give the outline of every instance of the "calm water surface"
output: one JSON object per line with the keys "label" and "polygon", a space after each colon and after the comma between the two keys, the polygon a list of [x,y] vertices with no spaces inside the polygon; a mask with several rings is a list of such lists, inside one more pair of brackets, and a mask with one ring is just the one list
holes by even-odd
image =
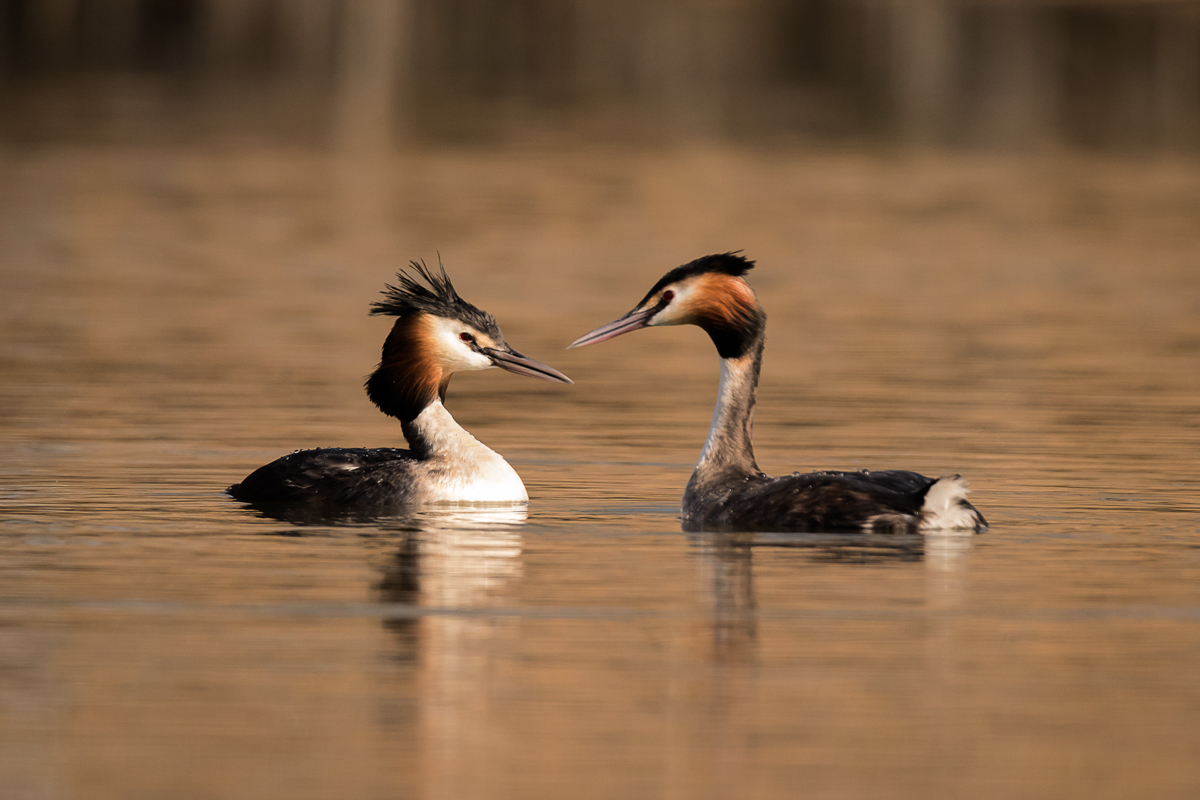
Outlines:
{"label": "calm water surface", "polygon": [[[1195,162],[805,154],[730,150],[434,149],[366,162],[249,142],[209,146],[9,145],[0,154],[0,784],[4,798],[987,797],[1185,798],[1200,795],[1200,174]],[[496,314],[514,346],[572,375],[577,385],[562,388],[495,371],[455,377],[448,405],[469,430],[511,459],[530,489],[529,509],[440,509],[395,516],[273,517],[232,502],[221,491],[257,466],[297,447],[401,444],[400,432],[361,393],[389,324],[365,311],[398,264],[440,253],[463,296]],[[708,425],[718,372],[711,345],[697,329],[652,330],[586,350],[562,351],[574,337],[627,311],[666,269],[705,253],[741,248],[761,263],[751,278],[771,318],[756,434],[765,470],[898,467],[968,476],[993,529],[980,537],[697,536],[681,533],[676,506]]]}

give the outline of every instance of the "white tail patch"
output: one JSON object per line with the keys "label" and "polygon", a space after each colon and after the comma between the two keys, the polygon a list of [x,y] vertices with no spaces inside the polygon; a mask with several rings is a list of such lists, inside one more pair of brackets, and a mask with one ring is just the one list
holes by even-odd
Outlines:
{"label": "white tail patch", "polygon": [[919,527],[923,530],[934,529],[942,530],[953,529],[976,529],[980,521],[976,512],[964,502],[970,491],[966,480],[957,474],[939,478],[928,490],[921,511],[921,522]]}

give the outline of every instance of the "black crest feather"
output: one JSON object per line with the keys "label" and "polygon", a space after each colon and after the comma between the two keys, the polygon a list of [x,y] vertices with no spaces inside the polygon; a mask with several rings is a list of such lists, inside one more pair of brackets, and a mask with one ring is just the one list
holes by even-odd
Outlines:
{"label": "black crest feather", "polygon": [[502,341],[502,336],[495,318],[461,298],[454,288],[444,268],[440,263],[436,273],[423,262],[411,261],[407,268],[398,269],[396,285],[387,284],[383,293],[384,299],[371,304],[371,315],[389,315],[403,318],[416,313],[422,313],[461,320],[490,335],[497,341]]}
{"label": "black crest feather", "polygon": [[721,273],[741,278],[755,266],[755,262],[742,256],[740,251],[732,251],[727,253],[707,255],[675,268],[664,275],[647,294],[641,303],[644,303],[668,284],[690,277],[707,273]]}
{"label": "black crest feather", "polygon": [[421,315],[458,320],[489,336],[497,346],[503,346],[503,334],[492,316],[462,299],[457,293],[441,264],[436,272],[421,262],[414,261],[398,271],[396,285],[386,284],[382,300],[371,303],[371,314],[398,317],[384,344],[380,364],[367,380],[365,386],[369,397],[383,412],[406,422],[411,421],[430,403],[440,395],[444,398],[448,375],[433,369],[421,347]]}

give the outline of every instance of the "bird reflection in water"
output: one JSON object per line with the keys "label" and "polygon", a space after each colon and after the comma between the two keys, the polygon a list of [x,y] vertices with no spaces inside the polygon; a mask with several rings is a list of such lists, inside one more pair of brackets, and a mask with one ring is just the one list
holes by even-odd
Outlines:
{"label": "bird reflection in water", "polygon": [[398,765],[421,771],[422,780],[434,795],[470,796],[472,775],[465,773],[457,754],[480,751],[482,732],[496,728],[496,661],[506,650],[504,639],[515,637],[520,622],[511,616],[487,614],[487,609],[512,604],[509,597],[522,577],[523,530],[528,510],[523,506],[439,506],[377,514],[360,510],[257,509],[260,514],[291,523],[284,535],[316,535],[321,527],[353,530],[388,549],[373,595],[387,641],[382,655],[391,666],[379,688],[378,724],[396,746],[392,753]]}
{"label": "bird reflection in water", "polygon": [[[522,577],[523,527],[528,513],[524,506],[431,509],[410,515],[409,522],[416,527],[386,563],[377,590],[384,611],[383,626],[392,635],[393,663],[410,669],[416,683],[405,694],[416,704],[414,740],[422,744],[421,773],[432,794],[449,797],[473,795],[472,776],[463,771],[460,753],[480,751],[483,732],[496,729],[497,671],[494,664],[506,650],[504,641],[517,635],[519,620],[487,614],[486,610],[501,604],[512,605],[509,596]],[[404,736],[403,725],[392,732]]]}
{"label": "bird reflection in water", "polygon": [[703,533],[690,536],[700,560],[698,570],[702,595],[706,598],[711,622],[712,661],[718,664],[750,663],[754,660],[757,637],[756,603],[753,583],[751,549],[753,535],[745,533]]}
{"label": "bird reflection in water", "polygon": [[382,578],[377,586],[378,598],[380,602],[399,607],[396,613],[383,615],[383,627],[393,634],[396,644],[394,659],[398,664],[414,666],[419,663],[419,630],[420,620],[417,614],[412,612],[420,606],[420,540],[418,535],[406,535],[400,546],[384,565]]}
{"label": "bird reflection in water", "polygon": [[[397,661],[418,662],[421,629],[437,630],[436,640],[443,643],[461,637],[467,629],[491,624],[469,614],[439,614],[431,618],[426,612],[466,611],[488,606],[521,576],[522,539],[520,529],[528,516],[525,507],[499,507],[427,509],[405,515],[410,528],[401,545],[384,564],[382,577],[377,585],[378,600],[386,606],[383,625],[395,635]],[[438,647],[438,657],[457,661],[461,658]]]}
{"label": "bird reflection in water", "polygon": [[942,531],[927,536],[924,543],[924,557],[926,568],[926,607],[932,609],[958,609],[965,604],[967,577],[970,555],[975,545],[975,539],[968,533],[953,531]]}
{"label": "bird reflection in water", "polygon": [[931,609],[955,608],[962,604],[965,591],[965,571],[974,540],[970,532],[952,532],[904,535],[719,532],[691,533],[689,538],[699,558],[699,577],[709,614],[713,662],[719,664],[753,663],[756,654],[757,620],[752,553],[759,548],[786,548],[802,552],[808,561],[821,563],[872,564],[924,562],[926,567],[926,606]]}
{"label": "bird reflection in water", "polygon": [[269,535],[295,537],[328,534],[330,529],[359,529],[361,535],[391,542],[399,538],[400,544],[383,565],[380,581],[375,585],[377,600],[386,607],[382,608],[385,627],[397,634],[401,659],[415,658],[415,633],[423,617],[433,611],[440,624],[471,615],[443,612],[467,612],[492,605],[497,597],[522,576],[522,529],[528,513],[524,504],[429,506],[417,509],[371,509],[258,504],[250,507],[260,516],[288,523],[288,527],[268,531]]}

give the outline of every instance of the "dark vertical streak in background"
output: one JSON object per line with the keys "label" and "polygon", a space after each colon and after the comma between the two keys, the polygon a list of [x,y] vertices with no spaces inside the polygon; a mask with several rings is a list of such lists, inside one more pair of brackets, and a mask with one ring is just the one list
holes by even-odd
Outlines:
{"label": "dark vertical streak in background", "polygon": [[425,138],[505,136],[515,119],[629,138],[716,139],[789,136],[824,141],[854,140],[1022,148],[1063,142],[1088,146],[1193,149],[1200,137],[1200,2],[1052,2],[988,3],[953,0],[646,0],[0,0],[0,76],[4,94],[21,96],[32,82],[128,74],[186,80],[220,94],[246,85],[287,87],[325,102],[324,128],[333,141]]}

